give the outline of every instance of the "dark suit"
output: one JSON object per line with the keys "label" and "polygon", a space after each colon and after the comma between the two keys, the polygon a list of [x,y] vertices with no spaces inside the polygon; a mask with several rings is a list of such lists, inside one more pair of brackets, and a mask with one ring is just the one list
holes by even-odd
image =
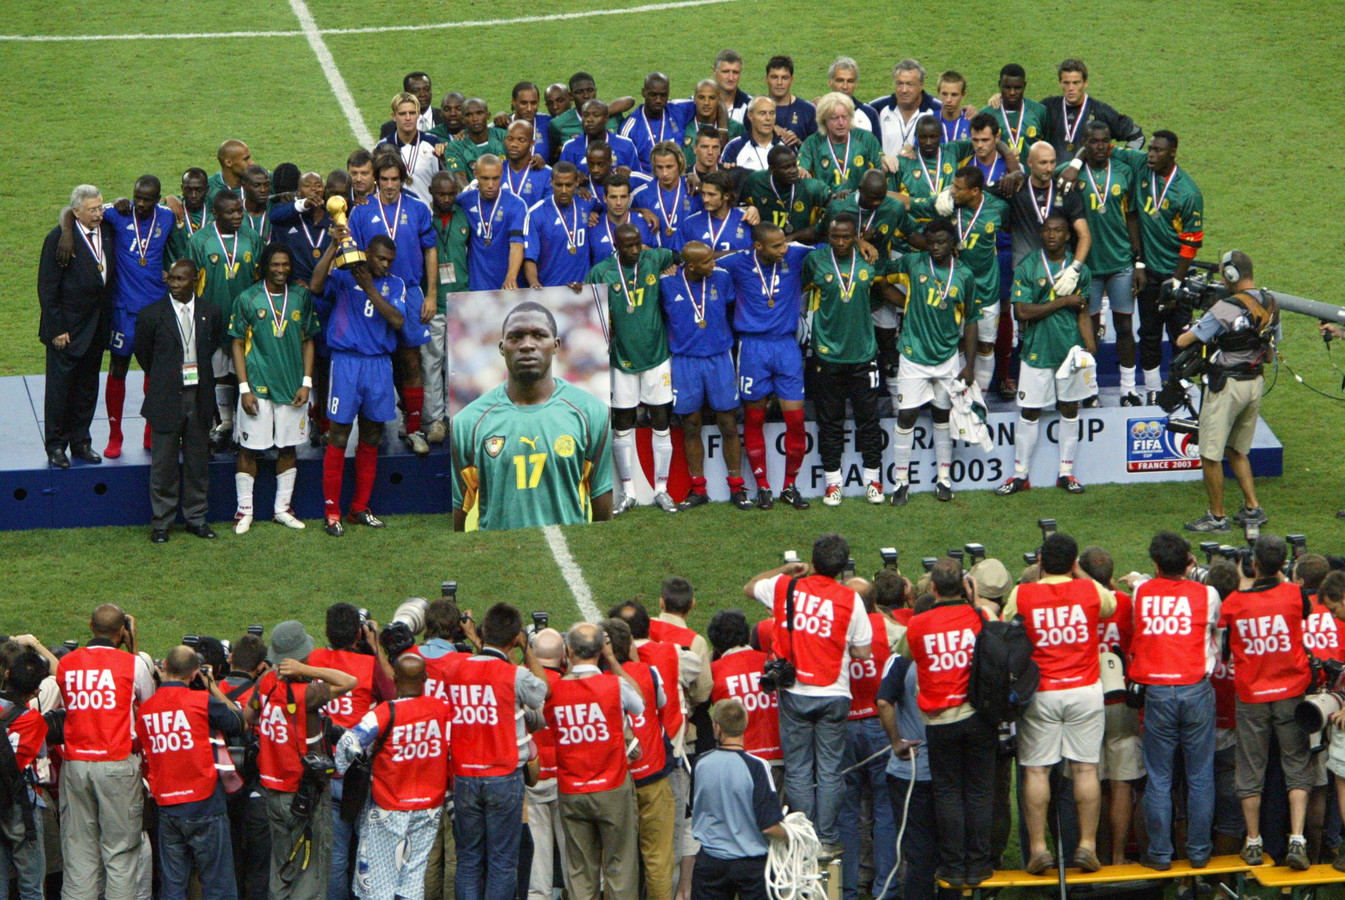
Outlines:
{"label": "dark suit", "polygon": [[[46,346],[45,441],[48,452],[91,444],[90,426],[96,407],[101,361],[110,336],[111,311],[116,268],[113,228],[105,219],[100,225],[106,280],[85,240],[75,234],[73,258],[62,268],[55,257],[61,229],[56,227],[46,236],[39,261],[38,294],[41,310],[39,338]],[[57,351],[51,343],[62,334],[68,334],[71,342]],[[77,233],[83,228],[76,222]]]}
{"label": "dark suit", "polygon": [[[188,526],[205,524],[207,509],[209,434],[215,414],[215,380],[210,357],[225,341],[225,325],[219,308],[207,299],[196,298],[194,316],[198,383],[194,386],[183,385],[184,348],[177,303],[168,295],[138,313],[133,355],[146,374],[145,400],[140,411],[152,429],[151,496],[153,529],[166,530],[172,524],[180,507]],[[180,447],[182,463],[180,477],[178,463]]]}

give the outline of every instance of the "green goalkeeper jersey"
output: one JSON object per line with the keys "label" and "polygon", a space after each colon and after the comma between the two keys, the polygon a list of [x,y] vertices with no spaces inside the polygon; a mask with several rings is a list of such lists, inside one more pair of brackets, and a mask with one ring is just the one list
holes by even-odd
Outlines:
{"label": "green goalkeeper jersey", "polygon": [[[1042,319],[1024,323],[1022,327],[1022,347],[1020,352],[1022,364],[1035,368],[1056,369],[1063,363],[1073,347],[1084,345],[1078,326],[1078,312],[1067,308],[1061,308]],[[1062,262],[1052,264],[1041,251],[1025,258],[1015,270],[1010,300],[1016,304],[1046,304],[1056,300],[1053,283],[1073,260],[1073,255],[1067,253]],[[1087,298],[1091,290],[1091,273],[1085,265],[1080,272],[1074,293]]]}
{"label": "green goalkeeper jersey", "polygon": [[936,266],[927,252],[905,254],[898,262],[894,274],[896,286],[907,295],[904,318],[899,340],[902,356],[922,366],[940,366],[959,352],[966,320],[974,321],[979,318],[979,310],[972,301],[973,280],[969,267],[957,259],[951,260],[949,265]]}

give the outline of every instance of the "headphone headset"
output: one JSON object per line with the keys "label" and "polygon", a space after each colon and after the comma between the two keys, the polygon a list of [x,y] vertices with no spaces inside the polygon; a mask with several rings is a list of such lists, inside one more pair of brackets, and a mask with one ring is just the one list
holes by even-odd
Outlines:
{"label": "headphone headset", "polygon": [[1235,283],[1241,280],[1242,276],[1240,271],[1233,261],[1234,253],[1239,252],[1235,250],[1230,250],[1224,254],[1221,260],[1221,273],[1223,278],[1229,282]]}

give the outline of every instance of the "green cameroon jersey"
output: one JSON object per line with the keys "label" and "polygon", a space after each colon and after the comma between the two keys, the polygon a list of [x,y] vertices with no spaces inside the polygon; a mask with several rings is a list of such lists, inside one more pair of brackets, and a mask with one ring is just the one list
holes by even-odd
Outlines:
{"label": "green cameroon jersey", "polygon": [[[694,120],[687,125],[683,139],[683,150],[688,172],[695,166],[694,144],[701,124]],[[729,118],[728,125],[728,138],[722,142],[721,148],[730,140],[747,132],[744,126],[735,120]]]}
{"label": "green cameroon jersey", "polygon": [[[1129,166],[1110,159],[1101,169],[1086,163],[1081,170],[1076,186],[1084,203],[1086,219],[1092,236],[1092,246],[1086,261],[1089,270],[1102,278],[1116,274],[1131,265],[1133,257],[1126,217],[1130,209],[1135,173]],[[1064,165],[1057,167],[1057,174],[1064,169]]]}
{"label": "green cameroon jersey", "polygon": [[1030,148],[1037,141],[1045,139],[1049,128],[1049,115],[1043,104],[1023,97],[1020,110],[1012,111],[1003,108],[985,107],[980,111],[995,117],[1000,127],[1000,138],[1017,152],[1021,163],[1026,165]]}
{"label": "green cameroon jersey", "polygon": [[634,269],[621,265],[617,253],[591,268],[585,283],[607,285],[611,328],[610,365],[627,373],[638,373],[652,368],[669,359],[670,353],[660,298],[659,279],[662,271],[675,263],[676,257],[672,251],[665,249],[643,249]]}
{"label": "green cameroon jersey", "polygon": [[[974,295],[978,319],[980,307],[998,303],[1000,288],[1000,276],[996,238],[1008,216],[1008,205],[998,197],[983,191],[980,203],[973,207],[957,207],[951,219],[959,234],[958,259],[971,270],[975,278]],[[915,217],[934,215],[934,199],[912,200],[910,212]]]}
{"label": "green cameroon jersey", "polygon": [[951,260],[951,265],[936,266],[927,252],[916,252],[902,256],[894,271],[897,286],[907,294],[904,319],[899,339],[903,356],[920,365],[933,366],[942,364],[959,353],[965,320],[976,321],[979,317],[979,308],[972,303],[973,281],[969,267],[958,259]]}
{"label": "green cameroon jersey", "polygon": [[1175,165],[1167,178],[1158,176],[1148,168],[1146,151],[1114,148],[1111,159],[1129,164],[1135,175],[1131,201],[1138,215],[1143,255],[1152,279],[1157,274],[1169,275],[1175,272],[1182,247],[1198,249],[1203,241],[1203,196],[1193,180],[1186,171]]}
{"label": "green cameroon jersey", "polygon": [[[899,157],[899,172],[889,176],[889,189],[895,192],[906,193],[914,200],[934,197],[945,188],[951,186],[956,170],[959,157],[956,152],[945,149],[945,145],[941,145],[933,159],[926,159],[918,153],[915,159]],[[917,216],[918,221],[929,221],[932,211]],[[952,142],[956,145],[963,142]]]}
{"label": "green cameroon jersey", "polygon": [[808,227],[817,221],[831,196],[831,190],[817,178],[801,178],[787,191],[778,191],[769,171],[756,171],[748,176],[740,195],[742,204],[757,208],[763,221],[779,226],[788,235]]}
{"label": "green cameroon jersey", "polygon": [[213,214],[209,207],[205,207],[194,213],[185,210],[187,221],[181,224],[176,224],[169,236],[164,257],[164,262],[166,267],[178,259],[185,259],[189,257],[189,243],[191,238],[195,233],[203,228],[207,228],[213,220]]}
{"label": "green cameroon jersey", "polygon": [[238,197],[241,202],[243,198],[241,183],[239,188],[231,188],[224,182],[222,171],[217,171],[208,177],[205,204],[206,208],[213,211],[214,200],[220,193],[229,192]]}
{"label": "green cameroon jersey", "polygon": [[259,282],[242,293],[235,301],[228,328],[230,337],[244,341],[248,383],[257,397],[283,404],[292,403],[304,377],[303,343],[313,338],[321,329],[309,291],[291,284],[280,294],[268,294],[265,282]]}
{"label": "green cameroon jersey", "polygon": [[810,287],[809,308],[812,312],[811,347],[815,357],[837,364],[867,363],[877,355],[877,349],[871,314],[870,289],[877,273],[874,267],[865,261],[855,247],[848,259],[836,260],[830,246],[823,245],[809,253],[804,260],[800,281],[806,290]]}
{"label": "green cameroon jersey", "polygon": [[839,144],[830,141],[824,130],[816,132],[803,141],[798,158],[798,166],[820,180],[834,191],[857,188],[865,172],[872,169],[881,167],[883,152],[879,139],[869,132],[861,129],[852,129],[846,141]]}
{"label": "green cameroon jersey", "polygon": [[233,236],[219,234],[213,225],[197,231],[188,242],[189,257],[198,267],[197,296],[209,299],[220,309],[222,318],[227,322],[232,314],[235,299],[254,284],[260,276],[259,263],[262,247],[261,238],[245,225]]}
{"label": "green cameroon jersey", "polygon": [[436,299],[437,314],[446,314],[448,294],[468,291],[467,255],[471,229],[466,212],[455,203],[451,219],[446,223],[439,215],[432,215],[432,223],[437,235],[438,265],[439,269]]}
{"label": "green cameroon jersey", "polygon": [[479,144],[467,137],[449,142],[445,150],[443,160],[444,168],[452,172],[461,172],[471,178],[474,172],[475,163],[480,156],[487,154],[493,154],[505,159],[505,149],[503,140],[492,131],[484,144]]}
{"label": "green cameroon jersey", "polygon": [[456,473],[453,485],[453,509],[478,510],[481,530],[497,530],[555,524],[566,525],[592,520],[592,498],[612,491],[612,464],[608,406],[588,392],[556,377],[554,393],[544,404],[516,407],[502,384],[472,402],[452,419],[452,457]]}
{"label": "green cameroon jersey", "polygon": [[888,196],[884,197],[879,206],[871,210],[862,208],[859,204],[859,192],[853,192],[845,198],[834,200],[827,206],[825,218],[828,227],[835,217],[843,213],[850,213],[858,217],[860,234],[878,250],[877,275],[884,276],[889,275],[902,254],[910,251],[905,236],[917,230],[918,226],[899,200]]}
{"label": "green cameroon jersey", "polygon": [[[1022,324],[1021,362],[1034,368],[1056,369],[1063,363],[1073,347],[1084,345],[1078,326],[1078,312],[1062,307],[1045,318]],[[1011,299],[1014,304],[1047,304],[1057,299],[1052,285],[1062,272],[1074,259],[1068,252],[1060,263],[1050,264],[1043,252],[1038,251],[1024,259],[1014,272]],[[1081,270],[1074,293],[1088,298],[1092,279],[1089,268],[1085,266]]]}

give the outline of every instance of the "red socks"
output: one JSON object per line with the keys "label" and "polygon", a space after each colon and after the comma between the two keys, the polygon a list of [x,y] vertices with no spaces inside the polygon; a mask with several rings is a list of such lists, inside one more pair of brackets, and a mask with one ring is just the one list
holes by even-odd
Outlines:
{"label": "red socks", "polygon": [[106,383],[105,400],[109,426],[109,441],[103,455],[110,458],[120,457],[123,440],[122,421],[126,391],[126,383],[124,379],[115,378],[109,375]]}
{"label": "red socks", "polygon": [[404,387],[402,391],[404,405],[406,412],[405,423],[408,434],[421,431],[421,424],[424,396],[424,387]]}
{"label": "red socks", "polygon": [[765,416],[765,409],[748,407],[745,412],[744,444],[750,467],[759,489],[769,489],[769,484],[766,471],[766,451],[763,427]]}
{"label": "red socks", "polygon": [[355,457],[355,489],[351,507],[351,513],[369,510],[369,501],[373,486],[376,473],[378,448],[360,442],[357,446]]}
{"label": "red socks", "polygon": [[1001,383],[1006,379],[1013,377],[1011,366],[1013,347],[1013,336],[1014,322],[1011,314],[1005,315],[1002,309],[999,321],[995,349],[996,365]]}
{"label": "red socks", "polygon": [[325,504],[325,514],[327,519],[340,519],[340,499],[345,459],[345,450],[329,443],[323,458],[323,489]]}
{"label": "red socks", "polygon": [[706,488],[707,480],[703,477],[693,477],[691,480],[691,493],[700,495],[704,495],[707,493]]}
{"label": "red socks", "polygon": [[787,488],[794,484],[805,454],[807,445],[804,409],[782,411],[786,428],[784,442],[786,459],[783,487]]}
{"label": "red socks", "polygon": [[741,477],[736,475],[727,477],[727,483],[730,494],[735,493],[740,490],[745,490],[745,480]]}

